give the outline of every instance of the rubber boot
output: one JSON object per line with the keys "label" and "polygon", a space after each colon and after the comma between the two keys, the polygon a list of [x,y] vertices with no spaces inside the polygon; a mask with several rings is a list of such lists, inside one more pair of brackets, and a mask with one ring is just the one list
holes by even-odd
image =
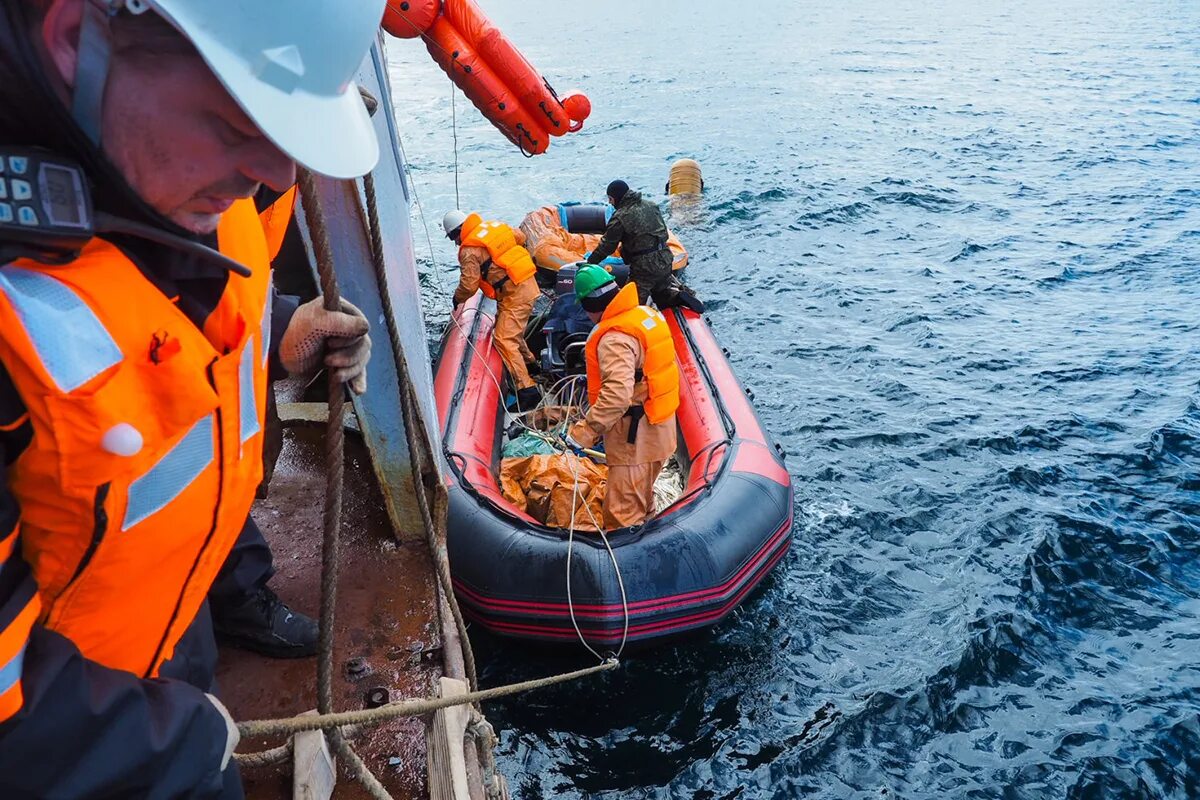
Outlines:
{"label": "rubber boot", "polygon": [[518,391],[513,401],[507,409],[512,412],[524,412],[531,411],[537,408],[543,399],[543,394],[538,386],[532,386]]}

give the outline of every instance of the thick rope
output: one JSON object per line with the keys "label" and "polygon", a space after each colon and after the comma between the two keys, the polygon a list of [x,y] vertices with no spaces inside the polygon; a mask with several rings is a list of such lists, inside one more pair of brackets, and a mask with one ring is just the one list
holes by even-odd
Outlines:
{"label": "thick rope", "polygon": [[390,297],[378,210],[378,203],[373,174],[364,175],[364,191],[375,272],[397,374],[404,386],[401,392],[401,407],[407,443],[413,462],[413,482],[419,510],[442,591],[451,610],[463,652],[464,664],[469,690],[478,689],[476,665],[464,618],[454,593],[446,548],[445,513],[445,488],[439,480],[433,490],[439,512],[436,516],[431,512],[425,475],[437,473],[432,468],[432,446],[427,442],[424,428],[417,416],[417,398],[400,338]]}
{"label": "thick rope", "polygon": [[[319,714],[332,712],[333,645],[339,554],[344,464],[344,412],[345,392],[343,383],[334,379],[334,370],[329,370],[328,403],[329,409],[326,433],[326,481],[323,532],[319,651],[317,690]],[[299,172],[299,183],[303,207],[314,249],[325,309],[332,311],[340,311],[340,294],[333,268],[333,256],[323,211],[314,176],[305,169]]]}
{"label": "thick rope", "polygon": [[342,760],[342,764],[363,787],[374,800],[392,800],[391,796],[354,749],[342,738],[338,746],[338,753]]}
{"label": "thick rope", "polygon": [[503,800],[506,795],[502,777],[499,773],[495,761],[494,752],[499,742],[493,727],[483,715],[476,711],[472,711],[472,719],[466,730],[466,735],[474,741],[482,766],[482,777],[487,797],[491,800]]}
{"label": "thick rope", "polygon": [[[336,379],[334,370],[328,370],[328,415],[326,433],[326,478],[322,549],[321,597],[317,686],[318,714],[333,713],[333,660],[337,583],[339,570],[340,538],[344,476],[344,423],[345,389],[344,382]],[[329,311],[341,311],[341,298],[335,275],[333,253],[325,223],[325,217],[314,174],[302,168],[298,176],[302,202],[315,254],[324,308]],[[360,760],[338,730],[331,730],[326,734],[331,747],[345,756],[345,760],[362,765],[355,775],[373,795],[385,800],[391,800],[388,794]],[[382,794],[377,796],[376,787]]]}
{"label": "thick rope", "polygon": [[461,210],[461,203],[459,191],[459,159],[457,129],[456,112],[456,88],[452,79],[450,83],[450,88],[452,111],[452,125],[454,157],[454,181],[456,202],[454,207]]}
{"label": "thick rope", "polygon": [[[291,760],[295,742],[290,738],[283,745],[263,751],[248,753],[234,753],[233,758],[242,768],[252,768],[276,765]],[[349,738],[354,736],[360,732],[359,726],[347,726],[340,731],[343,736]]]}
{"label": "thick rope", "polygon": [[407,699],[392,702],[376,708],[316,715],[308,714],[286,718],[259,720],[238,723],[239,731],[244,738],[289,734],[305,731],[339,728],[349,725],[376,724],[400,718],[418,716],[454,706],[479,703],[572,681],[615,669],[620,665],[614,657],[599,664],[575,671],[464,694],[422,699]]}
{"label": "thick rope", "polygon": [[291,739],[286,743],[278,747],[263,751],[248,753],[234,753],[233,758],[242,768],[255,768],[276,765],[291,760],[293,749],[293,743]]}

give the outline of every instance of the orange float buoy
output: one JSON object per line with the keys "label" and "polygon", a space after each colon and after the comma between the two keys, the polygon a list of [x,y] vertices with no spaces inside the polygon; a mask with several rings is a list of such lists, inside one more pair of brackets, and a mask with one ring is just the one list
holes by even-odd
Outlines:
{"label": "orange float buoy", "polygon": [[590,115],[592,106],[589,99],[579,91],[573,91],[564,95],[561,99],[562,105],[572,123],[572,127],[568,129],[573,132],[582,128],[583,123]]}
{"label": "orange float buoy", "polygon": [[389,33],[407,38],[422,36],[431,55],[481,113],[528,155],[540,154],[548,148],[550,137],[580,130],[591,110],[590,101],[581,93],[573,92],[560,99],[550,85],[472,0],[389,0],[383,26]]}
{"label": "orange float buoy", "polygon": [[382,26],[388,33],[399,38],[417,38],[426,32],[440,13],[441,7],[441,0],[387,0]]}

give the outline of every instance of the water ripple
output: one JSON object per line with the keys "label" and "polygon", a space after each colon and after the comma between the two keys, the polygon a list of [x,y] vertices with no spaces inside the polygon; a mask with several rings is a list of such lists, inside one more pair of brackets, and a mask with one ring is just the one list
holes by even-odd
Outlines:
{"label": "water ripple", "polygon": [[[1200,398],[1200,187],[1200,129],[1196,125],[1200,9],[1176,2],[952,4],[762,0],[734,15],[713,0],[540,5],[488,0],[487,9],[557,86],[581,85],[596,109],[582,132],[553,141],[549,154],[528,161],[458,103],[462,203],[515,223],[527,210],[562,199],[597,199],[614,176],[659,195],[671,159],[691,155],[703,164],[708,189],[700,202],[668,209],[693,258],[687,280],[708,300],[713,325],[771,429],[786,447],[797,493],[794,548],[760,593],[710,635],[628,659],[616,675],[494,703],[487,709],[501,736],[500,763],[517,798],[729,798],[1182,800],[1200,797]],[[418,44],[391,42],[398,119],[431,222],[456,202],[446,80]],[[485,686],[582,665],[583,661],[474,635]],[[597,31],[584,49],[561,46],[569,30]],[[427,302],[434,331],[449,309],[444,295]],[[446,271],[454,252],[442,243],[433,258]]]}

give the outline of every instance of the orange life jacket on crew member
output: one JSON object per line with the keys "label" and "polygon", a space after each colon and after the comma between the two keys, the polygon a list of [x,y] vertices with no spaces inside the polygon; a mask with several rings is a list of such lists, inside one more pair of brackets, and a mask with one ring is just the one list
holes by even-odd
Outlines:
{"label": "orange life jacket on crew member", "polygon": [[680,402],[679,375],[672,336],[664,318],[658,311],[638,304],[637,286],[631,281],[618,292],[589,336],[585,350],[589,401],[592,405],[597,401],[602,384],[598,355],[599,342],[606,333],[615,330],[637,338],[643,349],[644,361],[641,373],[647,385],[647,397],[643,404],[645,416],[651,424],[659,424],[669,419],[678,409]]}
{"label": "orange life jacket on crew member", "polygon": [[[511,227],[504,223],[496,221],[483,222],[479,214],[473,213],[463,223],[460,250],[464,247],[482,247],[487,249],[491,262],[503,269],[508,278],[515,286],[535,276],[536,266],[527,249],[517,244],[515,235]],[[496,290],[503,281],[494,286],[488,282],[486,275],[489,266],[485,264],[482,271],[480,286],[485,296],[495,298]]]}
{"label": "orange life jacket on crew member", "polygon": [[88,659],[140,675],[155,676],[193,620],[247,517],[261,476],[270,328],[271,280],[266,239],[251,200],[236,202],[222,217],[217,233],[221,252],[253,270],[248,279],[233,274],[202,332],[113,245],[94,238],[71,264],[52,267],[24,259],[0,268],[0,359],[28,410],[34,436],[8,472],[9,487],[21,505],[20,546],[40,589],[41,623],[71,639]]}

